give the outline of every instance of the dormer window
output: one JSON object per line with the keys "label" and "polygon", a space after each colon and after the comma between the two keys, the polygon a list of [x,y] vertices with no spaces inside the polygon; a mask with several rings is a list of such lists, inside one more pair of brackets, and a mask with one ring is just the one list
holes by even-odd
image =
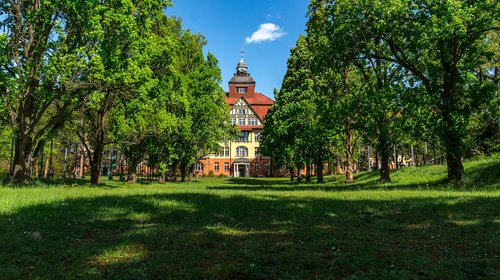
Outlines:
{"label": "dormer window", "polygon": [[247,87],[237,87],[237,92],[240,93],[246,93],[247,91]]}

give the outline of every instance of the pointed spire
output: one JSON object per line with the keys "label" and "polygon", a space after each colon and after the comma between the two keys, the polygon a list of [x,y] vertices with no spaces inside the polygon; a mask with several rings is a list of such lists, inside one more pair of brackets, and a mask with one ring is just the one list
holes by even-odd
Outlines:
{"label": "pointed spire", "polygon": [[242,74],[247,75],[248,72],[248,68],[246,64],[243,59],[244,52],[242,48],[240,51],[240,58],[241,56],[239,63],[237,64],[236,71],[237,74]]}

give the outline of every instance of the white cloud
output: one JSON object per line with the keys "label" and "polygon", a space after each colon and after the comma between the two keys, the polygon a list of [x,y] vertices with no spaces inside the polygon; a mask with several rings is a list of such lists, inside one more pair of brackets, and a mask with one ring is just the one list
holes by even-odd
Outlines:
{"label": "white cloud", "polygon": [[281,37],[286,34],[278,25],[271,23],[265,23],[260,25],[259,29],[253,33],[250,37],[246,37],[245,41],[247,44],[264,42],[267,41],[273,41]]}

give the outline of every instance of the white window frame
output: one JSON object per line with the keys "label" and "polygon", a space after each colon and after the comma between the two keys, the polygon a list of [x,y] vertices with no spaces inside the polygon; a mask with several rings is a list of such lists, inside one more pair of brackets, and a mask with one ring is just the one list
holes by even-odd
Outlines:
{"label": "white window frame", "polygon": [[203,171],[203,164],[201,162],[197,162],[194,167],[194,171]]}
{"label": "white window frame", "polygon": [[239,157],[248,157],[248,148],[244,146],[238,146],[236,149],[236,156]]}
{"label": "white window frame", "polygon": [[219,162],[215,162],[214,165],[214,171],[219,171]]}
{"label": "white window frame", "polygon": [[255,134],[254,132],[254,136],[255,142],[259,142],[260,140],[261,133],[256,132]]}

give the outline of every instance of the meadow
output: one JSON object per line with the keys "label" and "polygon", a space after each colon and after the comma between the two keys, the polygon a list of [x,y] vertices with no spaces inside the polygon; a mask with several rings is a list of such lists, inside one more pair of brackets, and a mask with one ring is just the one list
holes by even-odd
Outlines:
{"label": "meadow", "polygon": [[328,176],[325,184],[289,182],[287,178],[200,178],[191,183],[158,183],[148,182],[133,185],[107,180],[103,186],[93,187],[83,181],[39,181],[30,186],[0,186],[0,279],[500,279],[500,157],[465,162],[466,174],[463,184],[453,186],[446,183],[446,166],[432,166],[402,169],[392,173],[393,183],[379,183],[377,172],[356,173],[356,183],[345,185],[341,175]]}

